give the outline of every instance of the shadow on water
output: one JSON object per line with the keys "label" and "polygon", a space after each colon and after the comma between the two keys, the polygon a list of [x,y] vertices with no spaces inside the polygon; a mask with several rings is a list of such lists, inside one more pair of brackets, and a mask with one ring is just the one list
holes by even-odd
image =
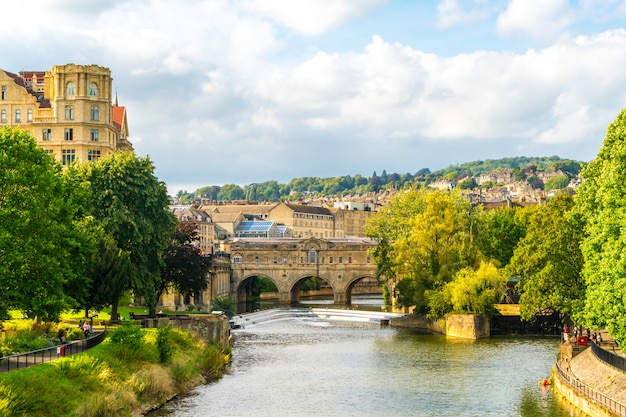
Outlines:
{"label": "shadow on water", "polygon": [[[348,305],[338,305],[334,304],[332,296],[318,296],[301,298],[300,302],[291,307],[310,308],[321,308],[344,309],[370,311],[390,311],[391,306],[385,304],[382,295],[375,294],[373,295],[356,295],[352,296],[352,304]],[[236,305],[236,313],[240,314],[282,307],[277,300],[256,300],[244,303],[240,303]]]}

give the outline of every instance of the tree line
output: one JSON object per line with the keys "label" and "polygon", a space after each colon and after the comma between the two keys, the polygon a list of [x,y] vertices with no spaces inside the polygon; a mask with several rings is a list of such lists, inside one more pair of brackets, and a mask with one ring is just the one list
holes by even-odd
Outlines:
{"label": "tree line", "polygon": [[552,156],[550,157],[517,157],[494,160],[476,161],[448,167],[444,169],[432,172],[427,168],[420,169],[413,174],[409,173],[401,174],[396,173],[388,174],[385,169],[378,175],[375,171],[368,177],[357,174],[353,176],[348,175],[328,178],[312,177],[302,177],[293,179],[285,185],[273,180],[241,186],[236,184],[214,185],[202,187],[193,192],[181,190],[176,194],[179,201],[186,203],[201,199],[221,201],[246,200],[251,201],[296,201],[303,198],[348,194],[361,194],[383,190],[388,188],[403,189],[421,187],[441,178],[458,180],[461,188],[477,188],[475,178],[488,172],[512,169],[517,182],[525,180],[536,188],[544,188],[544,184],[537,181],[536,172],[559,170],[563,172],[563,177],[553,180],[551,184],[545,184],[548,190],[564,188],[570,180],[578,175],[583,163]]}
{"label": "tree line", "polygon": [[509,207],[491,210],[472,205],[457,191],[439,191],[416,189],[396,194],[367,227],[367,235],[379,241],[374,256],[377,266],[377,276],[387,282],[399,305],[434,318],[453,312],[464,313],[489,313],[507,290],[507,284],[516,283],[516,289],[520,294],[520,313],[523,320],[532,320],[538,316],[558,313],[562,318],[592,328],[608,330],[619,344],[626,341],[626,199],[626,110],[608,127],[606,137],[596,159],[582,169],[582,183],[575,196],[560,194],[544,205]]}
{"label": "tree line", "polygon": [[211,259],[201,254],[192,244],[196,237],[196,226],[191,222],[178,222],[169,209],[169,199],[165,185],[154,176],[154,167],[151,161],[128,152],[117,152],[96,161],[75,162],[63,169],[53,156],[46,153],[26,131],[5,127],[0,132],[0,320],[6,318],[9,310],[19,310],[28,315],[46,321],[57,321],[64,310],[98,309],[112,305],[112,318],[117,318],[117,305],[123,294],[129,291],[142,298],[153,315],[159,296],[172,287],[184,294],[192,294],[206,288]]}

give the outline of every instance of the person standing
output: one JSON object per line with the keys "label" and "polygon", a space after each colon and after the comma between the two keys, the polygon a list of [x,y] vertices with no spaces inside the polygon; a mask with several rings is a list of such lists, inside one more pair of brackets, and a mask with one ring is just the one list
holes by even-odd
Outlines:
{"label": "person standing", "polygon": [[570,329],[568,325],[566,323],[563,330],[564,343],[565,342],[569,342],[570,338]]}

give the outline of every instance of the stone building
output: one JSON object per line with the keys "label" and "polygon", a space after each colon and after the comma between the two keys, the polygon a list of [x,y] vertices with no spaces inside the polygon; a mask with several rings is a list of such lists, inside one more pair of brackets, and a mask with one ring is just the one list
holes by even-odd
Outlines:
{"label": "stone building", "polygon": [[0,69],[0,127],[5,126],[17,127],[26,131],[37,139],[37,144],[51,154],[65,166],[75,160],[96,160],[118,150],[132,151],[133,147],[128,138],[128,122],[125,108],[113,103],[111,74],[110,69],[96,65],[85,65],[67,64],[54,67],[46,71],[22,71],[19,75]]}

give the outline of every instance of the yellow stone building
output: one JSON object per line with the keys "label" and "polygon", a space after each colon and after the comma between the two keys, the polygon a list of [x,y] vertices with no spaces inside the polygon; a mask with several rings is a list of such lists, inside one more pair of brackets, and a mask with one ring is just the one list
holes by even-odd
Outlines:
{"label": "yellow stone building", "polygon": [[5,126],[18,127],[28,132],[37,139],[37,143],[65,166],[75,160],[96,160],[118,150],[132,151],[133,147],[128,138],[128,124],[125,108],[112,102],[112,81],[110,69],[96,65],[84,65],[68,64],[54,67],[44,72],[30,71],[22,71],[19,75],[0,69],[0,127]]}

